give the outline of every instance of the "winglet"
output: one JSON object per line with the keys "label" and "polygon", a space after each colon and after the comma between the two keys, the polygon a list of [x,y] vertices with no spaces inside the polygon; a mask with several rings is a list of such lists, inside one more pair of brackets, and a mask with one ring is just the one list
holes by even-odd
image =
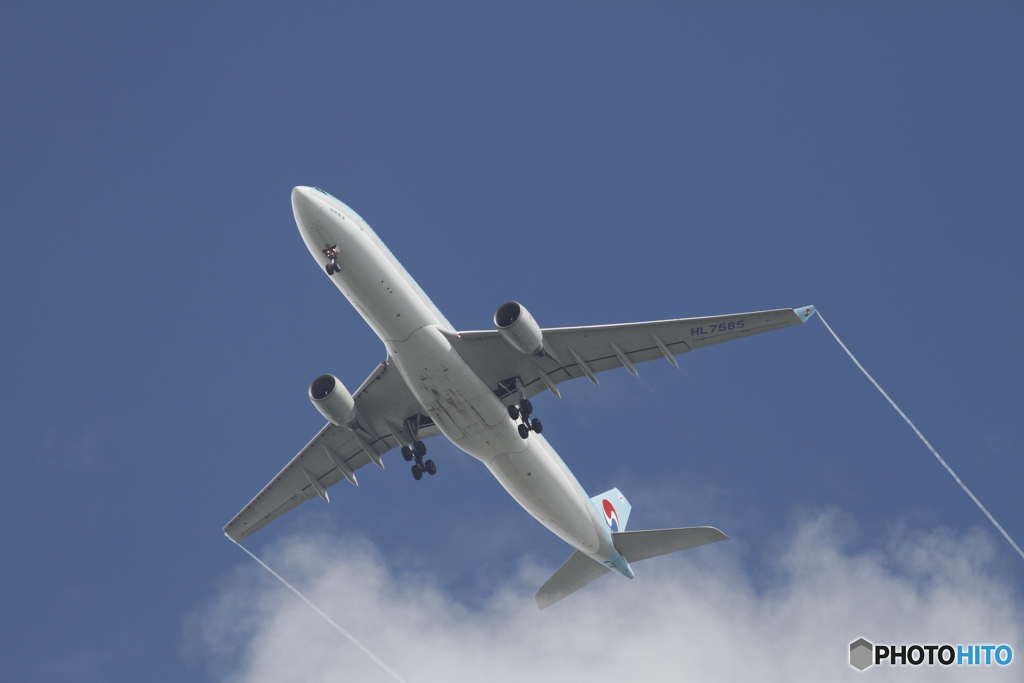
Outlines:
{"label": "winglet", "polygon": [[800,319],[801,322],[805,322],[816,312],[816,308],[813,306],[804,306],[806,307],[797,308],[793,309],[794,311]]}

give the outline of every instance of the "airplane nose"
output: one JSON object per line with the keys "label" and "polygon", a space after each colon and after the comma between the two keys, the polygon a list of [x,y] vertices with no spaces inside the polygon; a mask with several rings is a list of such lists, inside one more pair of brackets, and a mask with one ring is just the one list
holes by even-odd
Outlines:
{"label": "airplane nose", "polygon": [[292,209],[296,211],[300,209],[307,211],[314,208],[310,196],[310,188],[303,185],[298,185],[292,188]]}
{"label": "airplane nose", "polygon": [[291,201],[295,218],[301,225],[310,225],[313,221],[318,209],[317,203],[312,198],[313,189],[303,186],[297,186],[292,189]]}

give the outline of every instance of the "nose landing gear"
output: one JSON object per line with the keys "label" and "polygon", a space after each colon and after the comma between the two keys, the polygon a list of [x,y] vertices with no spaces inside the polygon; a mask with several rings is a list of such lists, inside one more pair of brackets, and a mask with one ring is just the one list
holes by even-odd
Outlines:
{"label": "nose landing gear", "polygon": [[341,269],[337,262],[340,255],[337,249],[337,245],[329,245],[321,251],[326,255],[330,262],[324,267],[328,275],[332,275],[337,272],[340,272]]}
{"label": "nose landing gear", "polygon": [[437,468],[433,460],[423,460],[423,456],[426,455],[427,450],[425,444],[418,439],[409,446],[402,446],[401,452],[404,459],[408,462],[415,459],[415,463],[411,468],[413,476],[416,480],[421,480],[424,472],[432,476],[436,474]]}
{"label": "nose landing gear", "polygon": [[524,398],[516,405],[508,406],[508,412],[511,419],[515,421],[522,417],[522,422],[518,426],[519,435],[524,439],[528,438],[530,430],[539,434],[544,430],[540,420],[536,418],[531,419],[532,411],[532,405],[529,399]]}

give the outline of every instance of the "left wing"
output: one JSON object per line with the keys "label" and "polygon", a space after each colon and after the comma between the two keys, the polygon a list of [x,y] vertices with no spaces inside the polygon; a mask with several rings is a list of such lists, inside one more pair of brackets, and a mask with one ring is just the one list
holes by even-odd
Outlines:
{"label": "left wing", "polygon": [[507,403],[515,400],[515,381],[520,381],[527,398],[547,389],[558,395],[557,384],[570,379],[586,376],[597,385],[596,373],[624,366],[636,376],[635,363],[664,358],[676,366],[674,356],[707,346],[803,323],[816,311],[812,305],[798,309],[781,309],[719,316],[609,325],[542,329],[545,352],[541,357],[521,353],[504,340],[496,330],[466,332],[450,335],[449,340],[467,363]]}
{"label": "left wing", "polygon": [[[354,395],[358,424],[355,430],[328,423],[224,528],[225,533],[236,542],[241,540],[305,501],[319,496],[328,501],[327,489],[344,478],[357,485],[356,470],[371,462],[378,462],[383,470],[382,455],[403,442],[427,438],[441,433],[424,414],[399,373],[386,361],[375,369]],[[408,422],[416,433],[406,434]]]}

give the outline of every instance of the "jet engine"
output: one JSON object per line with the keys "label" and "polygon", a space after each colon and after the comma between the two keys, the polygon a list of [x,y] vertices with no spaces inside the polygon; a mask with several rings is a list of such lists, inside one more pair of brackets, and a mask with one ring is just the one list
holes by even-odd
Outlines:
{"label": "jet engine", "polygon": [[521,352],[528,354],[541,355],[544,350],[542,332],[532,316],[526,308],[517,302],[512,301],[501,305],[494,314],[494,322],[499,332],[508,343]]}
{"label": "jet engine", "polygon": [[331,374],[325,374],[314,379],[309,388],[309,396],[314,405],[323,416],[334,425],[345,426],[353,422],[355,418],[355,409],[354,398],[341,381]]}

